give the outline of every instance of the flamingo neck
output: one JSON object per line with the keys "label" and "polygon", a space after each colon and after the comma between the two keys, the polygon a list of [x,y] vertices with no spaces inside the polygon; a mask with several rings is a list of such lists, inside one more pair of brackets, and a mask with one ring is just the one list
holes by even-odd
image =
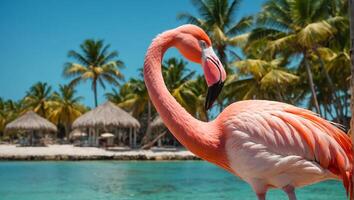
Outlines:
{"label": "flamingo neck", "polygon": [[217,164],[225,168],[226,159],[221,129],[217,125],[215,121],[211,122],[205,122],[198,120],[188,113],[175,99],[170,93],[165,85],[161,71],[161,64],[164,53],[169,48],[175,45],[174,39],[177,33],[173,31],[166,31],[155,38],[149,48],[146,55],[144,65],[144,77],[148,92],[151,100],[164,123],[173,135],[177,138],[179,142],[196,155],[204,159]]}

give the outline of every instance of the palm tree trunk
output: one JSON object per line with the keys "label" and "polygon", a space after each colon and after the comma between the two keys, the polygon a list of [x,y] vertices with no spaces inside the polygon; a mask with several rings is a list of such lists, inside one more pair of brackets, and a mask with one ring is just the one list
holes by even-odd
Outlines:
{"label": "palm tree trunk", "polygon": [[277,89],[276,94],[279,101],[284,102],[284,99],[281,93],[281,89],[279,84],[276,84]]}
{"label": "palm tree trunk", "polygon": [[46,118],[45,105],[46,104],[42,104],[40,108],[42,115],[42,117]]}
{"label": "palm tree trunk", "polygon": [[324,104],[324,110],[326,110],[326,111],[330,116],[333,120],[335,117],[333,115],[332,108],[331,110],[331,105],[326,104],[325,106]]}
{"label": "palm tree trunk", "polygon": [[[352,116],[354,116],[354,0],[349,0],[348,2],[349,6],[350,26],[350,44],[351,68],[351,108]],[[354,121],[353,117],[351,118],[350,129],[352,145],[354,145]],[[352,183],[352,188],[350,189],[354,190],[354,186]],[[354,182],[354,176],[352,178],[352,182]],[[353,167],[352,172],[354,174],[354,169]],[[351,196],[351,200],[354,200],[353,196],[352,198]]]}
{"label": "palm tree trunk", "polygon": [[92,87],[94,94],[94,99],[95,107],[99,106],[98,105],[97,96],[97,80],[93,80],[93,86],[92,84],[93,89]]}
{"label": "palm tree trunk", "polygon": [[305,50],[303,54],[304,56],[304,62],[308,77],[309,83],[309,84],[311,91],[315,107],[317,112],[321,115],[321,110],[320,110],[317,98],[317,94],[316,93],[314,84],[313,79],[312,72],[307,59],[307,54]]}
{"label": "palm tree trunk", "polygon": [[142,144],[143,146],[148,143],[151,137],[152,130],[151,129],[151,103],[149,99],[147,105],[148,106],[147,121],[147,127],[146,132],[142,140]]}
{"label": "palm tree trunk", "polygon": [[345,105],[344,108],[344,113],[345,123],[347,128],[349,127],[348,120],[347,116],[349,115],[348,112],[349,108],[348,110],[349,107],[347,105],[348,99],[350,98],[348,93],[346,90],[344,93],[343,105]]}
{"label": "palm tree trunk", "polygon": [[57,122],[56,121],[56,126],[58,129],[58,131],[56,133],[56,138],[58,139],[60,135],[60,131],[59,126],[60,128],[61,121],[60,116]]}
{"label": "palm tree trunk", "polygon": [[166,130],[161,133],[155,138],[150,142],[146,144],[141,148],[144,149],[149,149],[161,138],[166,135],[167,131]]}
{"label": "palm tree trunk", "polygon": [[69,133],[70,129],[69,131],[70,127],[68,123],[65,123],[64,127],[65,131],[65,136],[68,141],[69,139]]}
{"label": "palm tree trunk", "polygon": [[319,59],[322,72],[325,74],[326,80],[329,86],[330,92],[333,97],[334,100],[337,105],[335,110],[337,115],[338,121],[341,123],[343,123],[344,119],[343,114],[343,107],[337,94],[335,86],[331,78],[328,73],[327,68],[326,70],[324,62],[318,51],[317,46],[316,48],[315,46],[314,51],[316,55]]}

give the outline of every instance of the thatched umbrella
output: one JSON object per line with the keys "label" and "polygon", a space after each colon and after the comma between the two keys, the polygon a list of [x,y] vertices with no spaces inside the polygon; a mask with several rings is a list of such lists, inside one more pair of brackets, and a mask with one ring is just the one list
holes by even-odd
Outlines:
{"label": "thatched umbrella", "polygon": [[100,138],[106,141],[105,146],[107,146],[105,147],[112,146],[114,142],[114,139],[115,135],[111,133],[104,133],[100,135]]}
{"label": "thatched umbrella", "polygon": [[[129,129],[129,140],[130,144],[136,146],[136,129],[140,127],[140,123],[133,117],[122,109],[110,102],[108,100],[107,102],[86,113],[78,118],[74,121],[72,127],[75,128],[90,128],[90,130],[96,130],[100,128],[107,128],[111,127],[124,128]],[[89,130],[89,143],[95,145],[97,144],[98,138],[97,131],[94,131],[92,134]],[[134,142],[132,142],[132,130],[134,133]]]}
{"label": "thatched umbrella", "polygon": [[31,143],[33,143],[33,136],[35,132],[35,131],[52,132],[56,132],[57,130],[56,126],[52,123],[50,122],[46,119],[40,116],[34,112],[32,111],[28,111],[23,115],[6,125],[5,130],[5,132],[18,131],[25,131],[31,133]]}
{"label": "thatched umbrella", "polygon": [[105,133],[101,134],[101,137],[104,138],[110,138],[114,137],[114,134],[110,133]]}
{"label": "thatched umbrella", "polygon": [[79,129],[75,129],[69,134],[70,136],[70,138],[73,138],[84,137],[88,135],[84,132],[83,132]]}

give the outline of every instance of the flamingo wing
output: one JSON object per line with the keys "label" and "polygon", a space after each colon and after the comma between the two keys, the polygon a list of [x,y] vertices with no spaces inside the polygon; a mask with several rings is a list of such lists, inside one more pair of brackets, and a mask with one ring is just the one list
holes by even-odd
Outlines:
{"label": "flamingo wing", "polygon": [[[223,117],[226,129],[227,136],[226,147],[229,157],[230,163],[234,158],[238,161],[233,165],[237,166],[242,162],[247,163],[243,170],[252,172],[251,168],[264,169],[261,174],[250,174],[245,176],[260,176],[259,180],[265,179],[279,175],[280,178],[287,179],[292,176],[284,176],[291,174],[294,176],[309,175],[309,178],[302,185],[324,180],[331,176],[337,177],[342,179],[347,192],[351,193],[349,190],[351,182],[352,152],[352,147],[350,139],[345,133],[330,122],[323,119],[318,116],[313,112],[283,103],[268,101],[244,101],[246,102],[236,103],[227,108],[228,116]],[[243,173],[242,169],[236,167],[235,173]],[[265,183],[272,186],[277,183]],[[317,178],[314,174],[320,175]]]}

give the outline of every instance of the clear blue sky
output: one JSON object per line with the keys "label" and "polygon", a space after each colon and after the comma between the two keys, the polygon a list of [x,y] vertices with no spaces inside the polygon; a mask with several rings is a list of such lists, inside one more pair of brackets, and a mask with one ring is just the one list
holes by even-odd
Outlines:
{"label": "clear blue sky", "polygon": [[[131,0],[127,1],[123,0],[0,0],[0,68],[1,72],[0,85],[0,97],[17,100],[23,97],[30,86],[39,81],[48,82],[56,90],[59,84],[68,83],[69,80],[62,77],[63,64],[68,61],[67,52],[72,49],[77,50],[82,41],[89,38],[104,39],[106,43],[111,44],[111,49],[119,52],[119,58],[124,61],[126,68],[122,70],[127,80],[138,75],[137,69],[142,66],[145,52],[152,39],[159,33],[165,30],[173,28],[184,23],[177,20],[176,15],[182,12],[197,13],[190,0]],[[264,0],[244,0],[239,10],[238,17],[253,14],[259,11]],[[89,81],[87,83],[78,87],[78,94],[84,97],[84,103],[89,106],[93,106],[93,95],[91,91]],[[103,94],[111,89],[99,89],[99,101],[101,104],[104,100]],[[166,56],[173,56],[178,55],[177,51],[173,50]],[[188,65],[192,68],[196,65]]]}

